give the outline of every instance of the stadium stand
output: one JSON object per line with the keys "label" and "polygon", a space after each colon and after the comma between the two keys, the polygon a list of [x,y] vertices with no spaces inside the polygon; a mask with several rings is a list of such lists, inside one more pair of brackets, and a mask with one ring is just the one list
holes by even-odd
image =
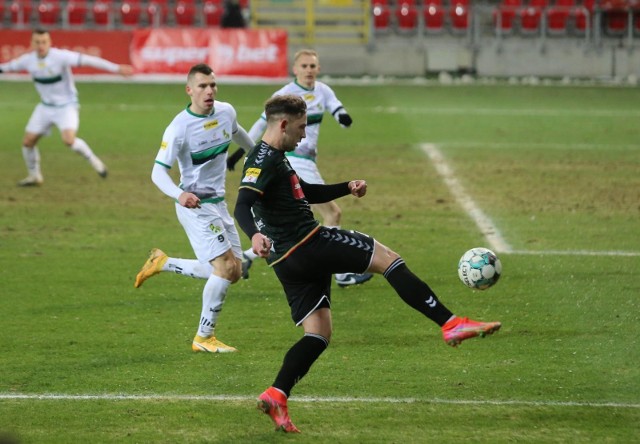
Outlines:
{"label": "stadium stand", "polygon": [[206,0],[202,7],[202,13],[203,17],[204,25],[208,27],[220,27],[223,13],[223,3],[219,0]]}
{"label": "stadium stand", "polygon": [[521,0],[503,0],[494,11],[493,14],[494,24],[497,35],[506,35],[510,34],[514,31],[516,23],[516,16],[518,11],[522,6]]}
{"label": "stadium stand", "polygon": [[554,4],[545,10],[546,18],[547,31],[552,35],[565,35],[568,33],[569,17],[576,7],[576,0],[556,0]]}
{"label": "stadium stand", "polygon": [[396,5],[395,14],[398,31],[402,33],[413,33],[418,30],[419,18],[419,13],[414,0],[402,0]]}
{"label": "stadium stand", "polygon": [[519,10],[520,24],[521,33],[530,35],[535,34],[539,34],[541,30],[541,23],[543,15],[543,11],[548,7],[548,0],[529,0],[526,6]]}
{"label": "stadium stand", "polygon": [[14,27],[19,29],[27,27],[31,25],[31,19],[33,11],[33,6],[31,2],[27,0],[13,0],[9,6],[10,14],[10,24]]}
{"label": "stadium stand", "polygon": [[445,10],[442,3],[442,0],[425,0],[423,4],[423,16],[424,28],[427,33],[442,33],[445,29]]}
{"label": "stadium stand", "polygon": [[378,33],[386,33],[390,31],[391,27],[391,11],[388,4],[387,0],[373,0],[372,5],[372,10],[373,24],[374,30]]}
{"label": "stadium stand", "polygon": [[456,0],[451,3],[449,13],[451,25],[451,31],[455,33],[466,33],[469,28],[469,16],[470,16],[468,0]]}
{"label": "stadium stand", "polygon": [[173,11],[176,26],[194,26],[196,23],[196,8],[194,0],[179,0],[175,5]]}
{"label": "stadium stand", "polygon": [[169,4],[169,0],[150,0],[146,5],[146,7],[144,8],[146,23],[152,26],[157,27],[166,25],[168,22]]}
{"label": "stadium stand", "polygon": [[61,21],[61,6],[58,0],[42,0],[37,4],[36,13],[37,17],[37,21],[39,25],[47,27],[52,26],[59,25]]}
{"label": "stadium stand", "polygon": [[110,28],[114,26],[114,9],[113,11],[114,4],[109,0],[96,0],[93,4],[91,8],[92,15],[93,21],[94,26],[98,28]]}
{"label": "stadium stand", "polygon": [[69,0],[66,4],[64,9],[62,18],[63,20],[63,26],[70,27],[83,27],[87,26],[88,12],[89,10],[86,2],[80,1]]}
{"label": "stadium stand", "polygon": [[120,4],[119,9],[119,18],[121,26],[125,28],[131,28],[140,26],[142,23],[142,8],[140,4],[137,0],[125,0]]}

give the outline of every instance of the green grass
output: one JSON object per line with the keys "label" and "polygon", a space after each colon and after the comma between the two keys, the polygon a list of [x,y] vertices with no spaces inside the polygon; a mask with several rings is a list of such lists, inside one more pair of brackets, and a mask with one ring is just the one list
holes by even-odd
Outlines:
{"label": "green grass", "polygon": [[[110,177],[102,181],[82,159],[63,146],[56,131],[40,143],[45,184],[37,189],[19,189],[14,183],[26,174],[19,147],[24,127],[37,99],[31,83],[2,83],[0,170],[3,187],[0,202],[0,430],[22,442],[324,442],[328,443],[501,442],[633,442],[640,436],[639,306],[640,224],[640,90],[631,88],[467,86],[451,87],[334,87],[356,122],[347,132],[328,118],[322,129],[320,167],[327,182],[364,178],[370,185],[365,199],[342,198],[343,226],[369,233],[403,255],[412,270],[427,281],[454,312],[480,319],[503,321],[503,330],[490,338],[466,342],[456,350],[445,345],[436,326],[404,305],[380,275],[361,288],[333,289],[334,336],[332,344],[297,387],[290,403],[294,422],[304,431],[299,437],[274,434],[270,421],[255,410],[252,399],[271,383],[286,351],[302,334],[291,323],[283,293],[273,272],[261,262],[253,265],[251,278],[232,286],[216,334],[240,353],[204,356],[189,351],[200,313],[202,281],[162,273],[135,290],[132,280],[154,245],[177,257],[194,257],[175,215],[172,203],[150,182],[150,172],[165,126],[188,101],[182,85],[79,84],[82,104],[80,134],[109,165]],[[424,143],[436,144],[465,190],[494,223],[516,253],[500,253],[505,273],[496,287],[484,292],[469,291],[457,280],[457,260],[468,247],[489,246],[419,146]],[[248,129],[259,114],[261,106],[275,86],[220,85],[219,98],[235,104],[241,124]],[[240,171],[228,173],[228,199],[232,208]]]}

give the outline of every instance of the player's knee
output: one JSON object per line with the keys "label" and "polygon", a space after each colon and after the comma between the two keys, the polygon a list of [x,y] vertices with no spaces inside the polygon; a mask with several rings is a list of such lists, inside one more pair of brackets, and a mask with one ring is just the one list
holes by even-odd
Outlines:
{"label": "player's knee", "polygon": [[242,273],[241,265],[241,261],[233,256],[230,257],[226,255],[215,259],[213,264],[214,270],[214,274],[233,283],[237,282],[240,278]]}

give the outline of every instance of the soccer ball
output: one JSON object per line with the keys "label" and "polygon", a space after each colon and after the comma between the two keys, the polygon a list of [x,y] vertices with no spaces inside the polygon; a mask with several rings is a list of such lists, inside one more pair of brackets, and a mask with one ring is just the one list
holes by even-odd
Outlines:
{"label": "soccer ball", "polygon": [[489,288],[495,284],[500,277],[502,270],[501,260],[491,250],[481,247],[471,249],[464,253],[459,262],[458,267],[458,274],[461,281],[467,286],[473,289],[484,290]]}

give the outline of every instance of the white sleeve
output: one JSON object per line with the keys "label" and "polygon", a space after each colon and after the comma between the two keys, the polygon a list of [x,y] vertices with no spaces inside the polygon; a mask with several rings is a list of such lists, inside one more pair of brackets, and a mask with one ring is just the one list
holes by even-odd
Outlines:
{"label": "white sleeve", "polygon": [[8,72],[27,71],[27,65],[28,53],[27,53],[17,58],[4,63],[0,63],[0,69],[4,72]]}
{"label": "white sleeve", "polygon": [[243,127],[237,124],[237,130],[232,136],[232,140],[241,147],[247,152],[248,152],[255,146],[255,142],[249,135]]}
{"label": "white sleeve", "polygon": [[151,178],[153,182],[162,192],[168,196],[177,200],[183,190],[177,186],[176,186],[168,172],[168,170],[165,166],[155,163],[152,171]]}
{"label": "white sleeve", "polygon": [[257,142],[261,140],[263,134],[267,126],[266,117],[261,116],[254,124],[248,132],[248,136],[257,143]]}
{"label": "white sleeve", "polygon": [[80,54],[78,62],[78,66],[87,66],[91,67],[105,71],[116,73],[119,71],[119,65],[99,57],[89,55],[85,54]]}

